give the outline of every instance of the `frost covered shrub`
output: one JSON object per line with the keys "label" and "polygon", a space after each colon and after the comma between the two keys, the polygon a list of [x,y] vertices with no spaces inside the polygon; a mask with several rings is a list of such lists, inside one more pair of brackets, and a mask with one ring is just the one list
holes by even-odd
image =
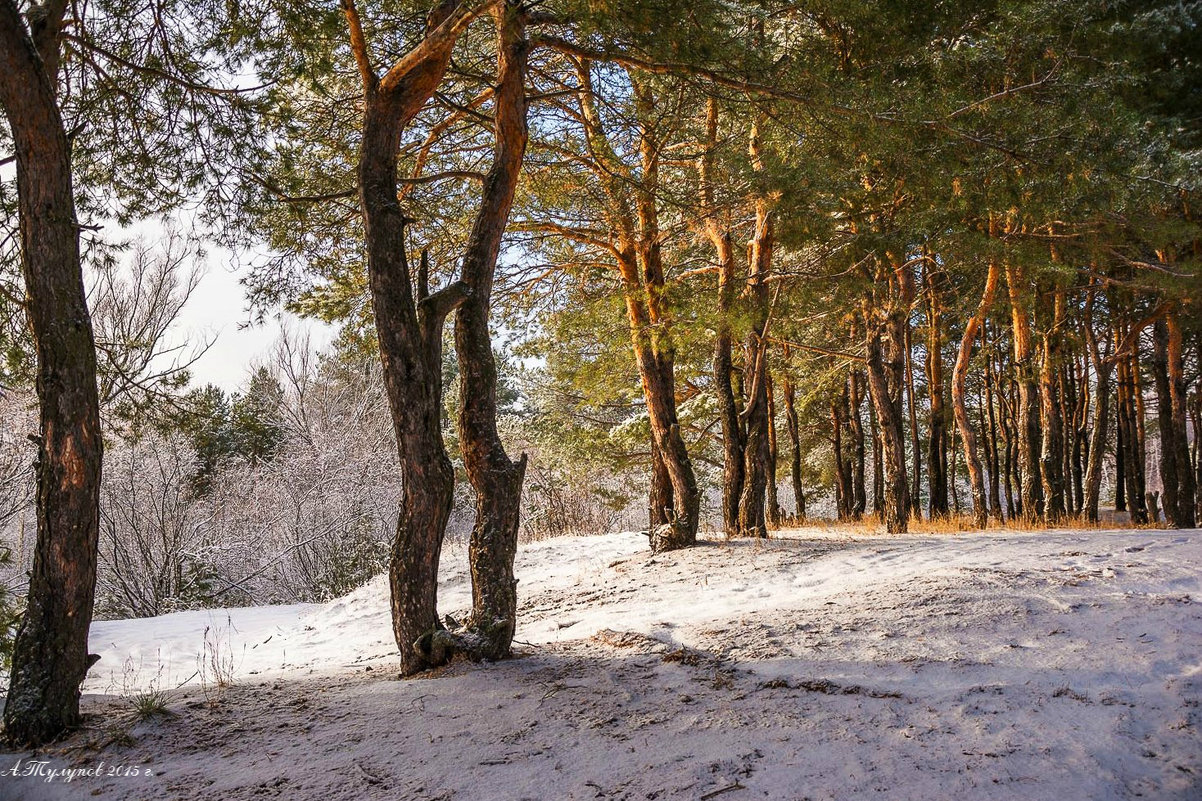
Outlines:
{"label": "frost covered shrub", "polygon": [[[27,583],[27,558],[31,558],[34,530],[22,531],[27,520],[31,520],[34,491],[33,463],[36,455],[36,446],[28,437],[37,432],[34,398],[26,393],[0,390],[0,673],[6,673],[10,665],[13,640],[22,614],[24,589]],[[22,551],[14,554],[14,548]]]}
{"label": "frost covered shrub", "polygon": [[321,601],[347,593],[387,567],[389,548],[394,535],[400,486],[395,446],[378,367],[368,361],[357,371],[335,361],[316,369],[281,358],[286,390],[282,408],[283,436],[271,460],[255,464],[244,461],[230,466],[215,475],[206,502],[210,510],[219,572],[225,583],[222,604]]}
{"label": "frost covered shrub", "polygon": [[196,468],[196,458],[186,439],[179,435],[162,435],[151,432],[128,441],[109,442],[106,448],[101,491],[97,611],[104,616],[143,617],[205,605],[214,591],[215,570],[208,560],[211,544],[208,538],[208,514],[193,492],[191,480]]}
{"label": "frost covered shrub", "polygon": [[[102,489],[98,611],[105,616],[149,616],[186,608],[326,600],[349,592],[387,567],[400,491],[396,453],[378,368],[369,362],[358,371],[336,361],[317,368],[282,358],[275,368],[283,378],[280,402],[270,410],[279,432],[270,448],[247,454],[234,450],[220,460],[204,460],[190,432],[150,433],[108,445]],[[260,369],[255,380],[266,381]]]}

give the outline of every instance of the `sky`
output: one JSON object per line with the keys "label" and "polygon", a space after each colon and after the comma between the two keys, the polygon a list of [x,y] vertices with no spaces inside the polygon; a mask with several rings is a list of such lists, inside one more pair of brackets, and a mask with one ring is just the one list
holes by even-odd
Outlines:
{"label": "sky", "polygon": [[212,341],[211,346],[190,369],[193,387],[212,383],[228,391],[236,390],[243,384],[253,369],[267,360],[284,327],[298,333],[307,332],[314,349],[322,349],[331,342],[335,334],[334,328],[319,321],[303,319],[285,311],[270,317],[261,325],[252,325],[245,295],[236,266],[246,262],[225,249],[211,248],[208,253],[203,276],[171,333],[171,343]]}

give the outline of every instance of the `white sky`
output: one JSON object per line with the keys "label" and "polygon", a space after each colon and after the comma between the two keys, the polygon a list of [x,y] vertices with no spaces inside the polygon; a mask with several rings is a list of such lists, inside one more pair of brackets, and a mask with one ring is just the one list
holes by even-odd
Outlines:
{"label": "white sky", "polygon": [[238,389],[254,367],[266,361],[284,326],[298,333],[307,332],[314,349],[323,349],[331,342],[336,332],[331,326],[284,312],[269,318],[261,325],[251,325],[244,291],[235,265],[246,262],[235,258],[229,251],[212,247],[208,253],[206,270],[189,302],[182,312],[173,331],[173,344],[188,340],[197,343],[212,340],[212,345],[190,369],[193,387],[213,383],[228,391]]}

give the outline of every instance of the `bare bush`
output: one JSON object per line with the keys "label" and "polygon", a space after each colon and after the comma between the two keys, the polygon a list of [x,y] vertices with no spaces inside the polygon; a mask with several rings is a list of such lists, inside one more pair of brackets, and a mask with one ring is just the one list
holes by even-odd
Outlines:
{"label": "bare bush", "polygon": [[221,572],[228,589],[220,592],[253,603],[324,600],[344,594],[386,568],[400,490],[395,446],[377,362],[369,359],[357,368],[333,360],[315,364],[308,346],[285,337],[278,348],[274,366],[285,388],[283,441],[272,460],[253,466],[245,463],[229,467],[216,477],[208,502],[214,518],[214,541],[222,543]]}
{"label": "bare bush", "polygon": [[184,437],[148,433],[132,441],[112,443],[107,447],[102,481],[97,609],[103,615],[144,617],[204,605],[212,593],[214,570],[207,560],[209,520],[207,511],[193,494],[190,479],[196,469],[196,459]]}

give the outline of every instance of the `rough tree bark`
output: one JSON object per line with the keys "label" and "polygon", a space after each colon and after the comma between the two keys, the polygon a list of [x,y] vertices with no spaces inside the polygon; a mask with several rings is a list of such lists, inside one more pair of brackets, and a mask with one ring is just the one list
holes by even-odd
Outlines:
{"label": "rough tree bark", "polygon": [[1043,496],[1040,478],[1040,461],[1039,392],[1034,368],[1031,324],[1026,295],[1028,291],[1024,269],[1019,265],[1007,261],[1005,269],[1011,309],[1011,331],[1014,353],[1014,366],[1017,378],[1019,395],[1017,418],[1017,432],[1023,518],[1029,522],[1039,521],[1043,513]]}
{"label": "rough tree bark", "polygon": [[[1185,380],[1183,335],[1178,310],[1174,309],[1166,314],[1168,368],[1170,400],[1172,406],[1171,423],[1173,432],[1171,436],[1176,464],[1178,485],[1176,519],[1178,526],[1182,528],[1195,527],[1197,518],[1195,513],[1198,489],[1191,461],[1187,433],[1187,385]],[[1202,434],[1195,426],[1195,444]]]}
{"label": "rough tree bark", "polygon": [[452,654],[436,636],[441,630],[436,608],[437,575],[441,546],[453,498],[454,475],[441,434],[442,391],[441,376],[442,329],[446,318],[468,296],[468,286],[459,280],[432,294],[411,283],[405,241],[406,220],[398,199],[398,153],[402,132],[437,88],[449,66],[453,45],[469,24],[496,3],[470,7],[462,2],[443,2],[430,12],[422,41],[380,76],[374,67],[353,0],[341,0],[364,90],[364,119],[357,166],[360,200],[365,229],[369,282],[374,308],[385,384],[397,438],[403,481],[401,509],[389,569],[394,634],[400,653],[402,675],[410,675],[445,662]]}
{"label": "rough tree bark", "polygon": [[[989,469],[989,505],[992,516],[1000,523],[1004,522],[1003,509],[1001,499],[1001,473],[1003,462],[998,449],[998,430],[996,400],[996,386],[992,354],[987,353],[985,367],[985,398],[988,429],[986,440],[986,450]],[[986,329],[982,337],[988,347],[992,347],[988,336],[987,325],[983,325]]]}
{"label": "rough tree bark", "polygon": [[777,477],[777,470],[778,450],[774,385],[770,372],[768,378],[767,416],[768,420],[768,452],[765,521],[770,528],[777,529],[781,527],[783,514],[779,503]]}
{"label": "rough tree bark", "polygon": [[1154,349],[1151,365],[1157,400],[1157,417],[1161,436],[1159,465],[1162,488],[1161,501],[1163,505],[1166,525],[1177,528],[1176,516],[1177,512],[1178,474],[1174,447],[1171,439],[1176,436],[1173,425],[1168,372],[1168,335],[1167,326],[1163,318],[1154,323],[1153,334]]}
{"label": "rough tree bark", "polygon": [[882,444],[884,492],[884,522],[889,533],[904,533],[907,529],[908,517],[905,457],[902,424],[897,406],[891,394],[883,356],[882,332],[880,326],[868,325],[867,360],[869,389],[878,420]]}
{"label": "rough tree bark", "polygon": [[1163,488],[1162,500],[1166,521],[1177,528],[1193,528],[1195,523],[1194,476],[1188,448],[1188,432],[1186,427],[1184,366],[1182,335],[1177,314],[1172,310],[1155,323],[1154,332],[1155,347],[1153,365],[1158,401],[1158,417],[1161,433],[1160,469]]}
{"label": "rough tree bark", "polygon": [[497,429],[497,371],[492,349],[489,321],[495,267],[518,183],[528,137],[526,116],[525,79],[528,45],[525,36],[525,12],[512,1],[494,7],[497,41],[497,84],[494,95],[494,161],[485,179],[482,197],[463,260],[462,277],[470,292],[455,314],[455,338],[461,385],[458,420],[464,467],[476,494],[476,517],[470,541],[473,605],[471,617],[458,637],[469,656],[493,660],[508,657],[516,625],[517,597],[513,565],[516,552],[526,455],[515,462],[508,457]]}
{"label": "rough tree bark", "polygon": [[[748,275],[744,293],[751,321],[744,343],[744,406],[740,416],[746,433],[744,453],[744,479],[739,511],[739,527],[741,536],[766,537],[766,496],[768,477],[769,442],[768,407],[768,350],[767,331],[770,317],[768,283],[773,255],[773,219],[769,197],[756,197],[754,227],[748,249]],[[762,170],[758,123],[752,123],[749,151],[754,170]]]}
{"label": "rough tree bark", "polygon": [[966,403],[966,380],[971,360],[972,347],[978,331],[993,304],[1002,271],[996,260],[990,260],[985,285],[980,302],[976,310],[966,323],[953,372],[952,393],[954,413],[964,447],[965,461],[969,473],[972,491],[974,523],[978,528],[986,528],[988,517],[985,483],[974,430],[969,419]]}
{"label": "rough tree bark", "polygon": [[1043,340],[1042,357],[1039,373],[1041,433],[1040,454],[1040,475],[1045,503],[1044,519],[1050,523],[1058,522],[1066,514],[1063,460],[1063,421],[1060,402],[1059,388],[1056,378],[1059,368],[1061,330],[1065,319],[1065,294],[1063,288],[1057,288],[1053,294],[1053,321]]}
{"label": "rough tree bark", "polygon": [[715,203],[713,165],[713,151],[717,146],[718,108],[716,99],[710,97],[707,102],[706,117],[706,145],[698,162],[705,233],[714,250],[718,268],[718,317],[715,336],[712,370],[723,441],[722,520],[726,537],[739,536],[739,503],[744,481],[744,461],[745,439],[732,382],[733,366],[732,345],[733,341],[732,324],[735,302],[735,260],[730,228],[719,216]]}
{"label": "rough tree bark", "polygon": [[917,416],[914,386],[914,375],[912,353],[912,331],[908,318],[904,330],[904,345],[903,349],[904,361],[906,402],[911,439],[913,473],[910,478],[911,482],[908,493],[910,512],[917,520],[921,520],[921,462],[922,444]]}
{"label": "rough tree bark", "polygon": [[37,357],[36,381],[40,418],[36,480],[37,538],[25,612],[16,635],[4,718],[7,737],[17,746],[35,746],[48,742],[79,722],[79,687],[93,661],[87,653],[88,632],[93,612],[99,519],[98,503],[102,453],[94,339],[84,291],[72,180],[70,145],[57,104],[58,35],[67,3],[54,1],[41,6],[28,31],[13,0],[0,0],[0,102],[8,120],[16,162],[21,254],[27,293],[26,311]]}

